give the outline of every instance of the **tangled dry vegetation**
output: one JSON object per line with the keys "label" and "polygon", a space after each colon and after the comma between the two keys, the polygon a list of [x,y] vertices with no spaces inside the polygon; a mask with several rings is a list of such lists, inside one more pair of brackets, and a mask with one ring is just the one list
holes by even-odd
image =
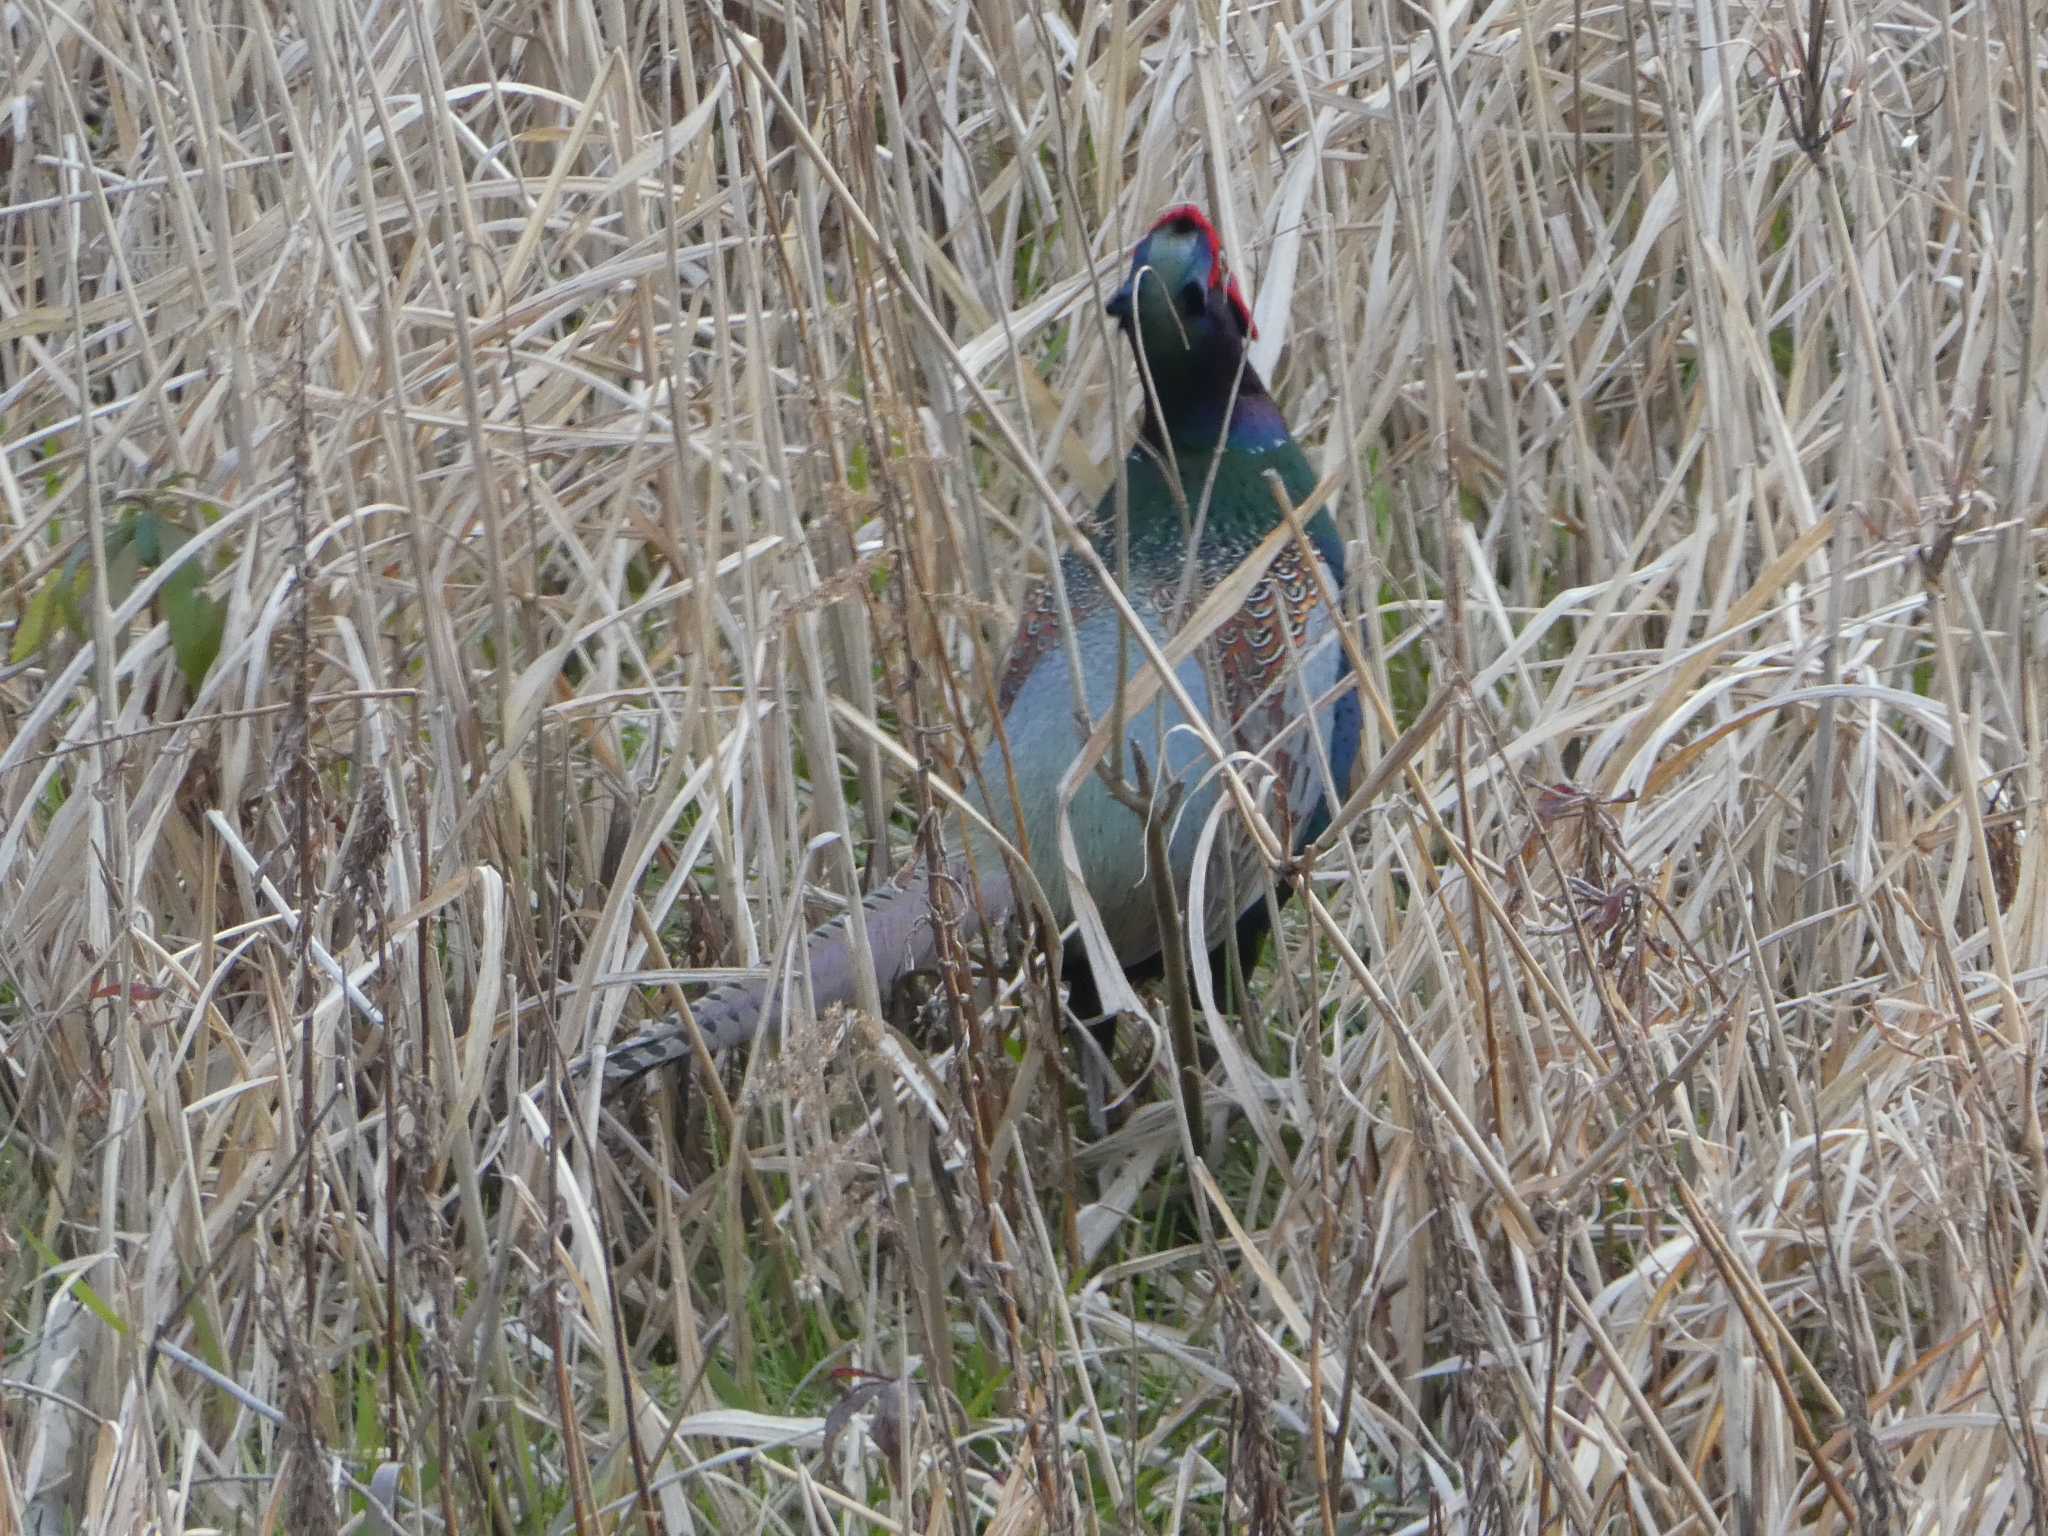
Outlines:
{"label": "tangled dry vegetation", "polygon": [[[0,1032],[1,1530],[1387,1531],[2048,1530],[2048,1343],[2041,1073],[2048,952],[2042,834],[2045,40],[2025,0],[1771,4],[1126,4],[210,6],[12,8],[0,284]],[[1043,1020],[1044,977],[1011,973],[964,1041],[909,1014],[810,1021],[684,1091],[600,1107],[565,1063],[668,1009],[711,969],[760,964],[915,837],[918,767],[950,772],[1057,514],[1085,511],[1127,437],[1096,287],[1162,205],[1209,203],[1255,293],[1259,362],[1335,490],[1367,663],[1363,791],[1238,1014],[1207,1017],[1201,1145],[1142,1024],[1123,1031],[1133,1099],[1100,1135]]]}

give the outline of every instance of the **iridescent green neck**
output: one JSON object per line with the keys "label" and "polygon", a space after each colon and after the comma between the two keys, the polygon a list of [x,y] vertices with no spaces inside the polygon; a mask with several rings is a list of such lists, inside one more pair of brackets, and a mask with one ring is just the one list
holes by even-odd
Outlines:
{"label": "iridescent green neck", "polygon": [[1269,450],[1290,439],[1285,420],[1255,369],[1242,360],[1242,350],[1233,340],[1220,340],[1172,366],[1154,368],[1147,394],[1142,440],[1158,449],[1170,442],[1177,451],[1210,451],[1217,447],[1255,453]]}

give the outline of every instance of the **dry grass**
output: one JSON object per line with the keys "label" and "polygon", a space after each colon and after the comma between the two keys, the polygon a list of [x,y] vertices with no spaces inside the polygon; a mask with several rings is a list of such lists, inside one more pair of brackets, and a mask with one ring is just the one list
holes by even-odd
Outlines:
{"label": "dry grass", "polygon": [[[149,7],[27,3],[4,22],[14,112],[0,141],[0,600],[15,664],[0,675],[1,1295],[0,1531],[717,1531],[2048,1531],[2048,1165],[2041,1125],[2048,916],[2042,812],[2048,125],[2039,19],[2022,0],[1777,6],[832,6]],[[1107,1138],[1090,1137],[1026,975],[970,1040],[828,1019],[677,1097],[603,1114],[563,1062],[657,1014],[706,967],[767,962],[850,878],[908,848],[918,764],[954,765],[1023,586],[1126,439],[1130,368],[1099,321],[1094,290],[1160,206],[1191,194],[1212,205],[1250,280],[1274,390],[1338,491],[1367,665],[1367,799],[1328,845],[1245,1017],[1208,1018],[1207,1144],[1189,1147],[1163,1065]]]}

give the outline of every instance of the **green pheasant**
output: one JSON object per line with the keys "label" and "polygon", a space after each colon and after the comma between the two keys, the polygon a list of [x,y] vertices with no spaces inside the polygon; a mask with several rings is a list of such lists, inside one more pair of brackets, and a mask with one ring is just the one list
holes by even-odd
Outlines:
{"label": "green pheasant", "polygon": [[[1162,645],[1215,585],[1243,563],[1281,522],[1271,477],[1299,504],[1316,478],[1245,351],[1255,326],[1214,227],[1197,207],[1170,209],[1140,241],[1108,311],[1133,346],[1145,392],[1144,426],[1125,466],[1129,606]],[[1241,605],[1178,670],[1179,683],[1227,750],[1263,759],[1299,845],[1314,837],[1348,784],[1361,734],[1359,708],[1326,594],[1342,592],[1343,546],[1327,511],[1306,520],[1307,540],[1284,543]],[[1061,560],[1061,585],[1073,631],[1070,651],[1052,583],[1032,594],[1001,673],[997,703],[1009,752],[993,741],[981,752],[966,798],[1021,851],[1061,925],[1075,910],[1059,836],[1061,783],[1085,740],[1081,716],[1099,723],[1118,705],[1119,686],[1147,665],[1092,564],[1071,553]],[[1163,959],[1145,820],[1179,798],[1165,841],[1176,897],[1186,911],[1202,834],[1222,792],[1214,761],[1164,690],[1125,721],[1127,777],[1140,762],[1153,797],[1147,810],[1091,772],[1074,790],[1068,810],[1079,869],[1119,965],[1136,978],[1159,972]],[[923,861],[864,901],[869,941],[882,991],[933,962],[937,945],[927,864]],[[1233,855],[1246,872],[1242,839],[1216,837],[1204,911],[1210,934],[1230,933],[1252,954],[1271,922],[1263,880],[1231,877],[1215,863]],[[948,866],[977,898],[953,902],[962,935],[1009,921],[1021,904],[998,846],[977,830]],[[764,980],[721,985],[691,1009],[706,1044],[715,1052],[755,1036],[778,989]],[[855,958],[841,917],[812,932],[802,954],[819,1008],[855,995]],[[603,1069],[611,1087],[689,1055],[688,1035],[675,1020],[610,1050]],[[1074,1012],[1085,1018],[1099,1011],[1099,986],[1076,944],[1067,959]],[[1114,490],[1099,507],[1095,545],[1107,569],[1120,569]]]}

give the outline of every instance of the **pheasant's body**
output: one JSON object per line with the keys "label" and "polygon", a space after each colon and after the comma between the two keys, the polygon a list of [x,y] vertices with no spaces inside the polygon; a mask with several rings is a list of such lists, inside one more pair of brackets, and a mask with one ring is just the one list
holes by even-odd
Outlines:
{"label": "pheasant's body", "polygon": [[[1169,213],[1138,248],[1131,280],[1110,307],[1137,343],[1150,385],[1145,433],[1126,464],[1127,539],[1120,555],[1114,490],[1099,508],[1096,550],[1113,575],[1127,554],[1126,602],[1161,647],[1281,521],[1272,479],[1298,505],[1315,479],[1276,407],[1242,357],[1250,318],[1205,219],[1187,208]],[[1227,752],[1256,755],[1273,786],[1266,810],[1276,826],[1292,823],[1298,844],[1313,835],[1347,785],[1359,729],[1329,600],[1343,588],[1342,546],[1327,512],[1306,521],[1310,557],[1294,542],[1282,546],[1243,605],[1177,671],[1182,688]],[[1061,563],[1061,585],[1074,641],[1068,646],[1057,589],[1048,582],[1030,598],[998,684],[1002,733],[982,750],[966,795],[1022,851],[1060,924],[1075,915],[1059,835],[1062,784],[1090,728],[1117,707],[1120,678],[1135,678],[1148,663],[1089,563],[1070,553]],[[1080,872],[1120,964],[1132,971],[1157,968],[1160,944],[1144,820],[1093,771],[1080,780],[1067,806]],[[1176,783],[1181,793],[1166,845],[1178,902],[1187,913],[1200,841],[1224,789],[1212,755],[1165,690],[1126,722],[1125,781],[1135,782],[1141,758],[1157,807]],[[864,903],[871,950],[884,995],[899,977],[930,965],[936,946],[923,864]],[[1203,915],[1208,943],[1221,946],[1235,924],[1262,935],[1267,889],[1230,814],[1205,869]],[[973,833],[952,870],[974,881],[978,901],[955,903],[964,932],[1007,921],[1020,907],[995,844]],[[720,989],[692,1008],[707,1046],[716,1051],[758,1031],[769,988],[749,982]],[[812,934],[804,958],[819,1007],[854,996],[853,953],[841,918]],[[673,1025],[612,1050],[606,1080],[620,1083],[689,1053],[688,1038]]]}
{"label": "pheasant's body", "polygon": [[[1227,751],[1258,752],[1280,781],[1284,813],[1303,818],[1323,802],[1341,652],[1333,641],[1333,617],[1321,596],[1342,587],[1341,547],[1326,516],[1307,529],[1323,568],[1320,581],[1295,546],[1281,549],[1248,600],[1178,672],[1180,685]],[[1130,518],[1128,603],[1161,647],[1167,645],[1214,585],[1251,556],[1278,519],[1270,472],[1295,502],[1305,497],[1314,481],[1300,450],[1288,439],[1265,452],[1180,450],[1174,455],[1187,501],[1175,501],[1156,450],[1142,444],[1127,467]],[[1031,856],[1032,870],[1062,924],[1074,915],[1059,840],[1060,786],[1083,741],[1055,592],[1049,583],[1034,596],[1006,665],[998,698],[1023,813],[1021,838],[1010,808],[1002,749],[993,740],[981,755],[973,803]],[[1143,823],[1096,772],[1080,780],[1068,808],[1081,873],[1119,958],[1132,967],[1156,955],[1158,939]],[[1225,790],[1208,749],[1165,691],[1126,724],[1125,780],[1134,780],[1140,757],[1157,790],[1176,783],[1182,790],[1168,846],[1181,896],[1185,897],[1204,825]],[[1061,565],[1089,721],[1101,721],[1115,708],[1119,676],[1134,676],[1145,663],[1136,644],[1119,644],[1122,621],[1087,562],[1070,554]],[[1227,922],[1264,891],[1241,856],[1235,883],[1212,869],[1206,915],[1211,943],[1221,943]],[[1206,483],[1209,502],[1203,538],[1191,567],[1182,517],[1195,517]],[[1098,534],[1097,551],[1114,574],[1117,564],[1113,531]],[[1312,734],[1311,702],[1323,702],[1320,744]],[[1218,849],[1242,855],[1244,844],[1222,836]],[[1106,499],[1100,522],[1110,524],[1111,499]]]}

